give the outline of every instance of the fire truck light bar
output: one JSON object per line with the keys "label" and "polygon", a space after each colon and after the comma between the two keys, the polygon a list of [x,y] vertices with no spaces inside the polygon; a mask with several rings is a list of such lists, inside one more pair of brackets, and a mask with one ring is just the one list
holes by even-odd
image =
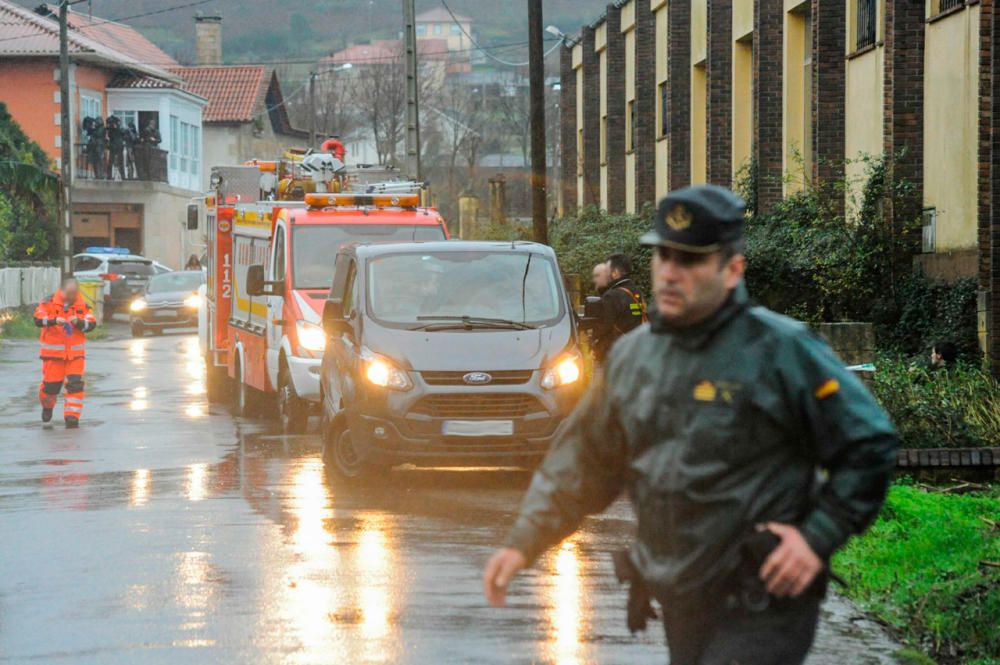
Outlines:
{"label": "fire truck light bar", "polygon": [[305,203],[312,208],[318,208],[335,206],[354,207],[368,206],[381,207],[393,207],[414,208],[419,205],[419,195],[363,195],[347,193],[310,193],[305,195]]}

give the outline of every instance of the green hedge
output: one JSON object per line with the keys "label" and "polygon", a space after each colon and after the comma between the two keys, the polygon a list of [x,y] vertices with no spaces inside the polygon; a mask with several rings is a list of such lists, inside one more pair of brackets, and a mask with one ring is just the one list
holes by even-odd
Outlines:
{"label": "green hedge", "polygon": [[1000,384],[984,370],[977,366],[961,362],[947,370],[929,371],[924,362],[911,363],[898,356],[884,354],[879,357],[872,387],[875,395],[891,416],[900,433],[903,446],[912,448],[1000,446]]}

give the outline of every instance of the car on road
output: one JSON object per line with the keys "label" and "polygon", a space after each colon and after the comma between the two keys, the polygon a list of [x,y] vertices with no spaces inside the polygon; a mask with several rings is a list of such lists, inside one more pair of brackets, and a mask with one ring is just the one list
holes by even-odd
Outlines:
{"label": "car on road", "polygon": [[364,477],[403,463],[421,466],[511,465],[534,466],[544,457],[558,428],[582,394],[584,379],[576,319],[551,247],[533,243],[450,241],[418,243],[365,244],[341,248],[336,258],[332,287],[323,308],[323,326],[328,338],[320,370],[324,463],[341,477]]}
{"label": "car on road", "polygon": [[158,335],[168,328],[197,327],[202,298],[198,291],[205,282],[204,272],[200,270],[192,271],[176,271],[153,276],[147,282],[141,295],[132,301],[129,308],[130,329],[133,337],[142,337],[147,330]]}
{"label": "car on road", "polygon": [[129,249],[116,247],[88,247],[84,252],[73,255],[73,275],[78,278],[98,278],[104,281],[103,294],[105,316],[109,317],[118,312],[125,312],[133,299],[142,292],[148,280],[155,275],[170,272],[170,268],[160,263],[139,255],[131,253]]}

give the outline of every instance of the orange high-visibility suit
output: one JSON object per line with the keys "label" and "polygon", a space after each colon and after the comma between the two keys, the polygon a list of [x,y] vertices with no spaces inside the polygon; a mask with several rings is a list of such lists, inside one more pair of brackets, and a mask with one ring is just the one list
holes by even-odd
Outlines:
{"label": "orange high-visibility suit", "polygon": [[[40,343],[40,357],[43,362],[43,379],[39,389],[39,399],[43,409],[53,409],[65,381],[66,393],[64,400],[64,417],[79,420],[82,411],[84,398],[85,334],[96,328],[96,321],[84,299],[78,294],[73,302],[66,302],[61,290],[39,304],[34,313],[34,324],[41,328]],[[65,319],[66,323],[58,323],[59,318]]]}

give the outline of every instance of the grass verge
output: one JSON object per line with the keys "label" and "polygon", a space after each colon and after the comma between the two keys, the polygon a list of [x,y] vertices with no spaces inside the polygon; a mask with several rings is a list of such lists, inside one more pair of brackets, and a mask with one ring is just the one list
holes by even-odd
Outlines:
{"label": "grass verge", "polygon": [[[13,309],[5,311],[0,311],[0,339],[33,339],[39,337],[39,330],[34,324],[32,313],[22,309]],[[86,335],[88,340],[98,340],[106,338],[108,334],[106,327],[99,325],[96,329]]]}
{"label": "grass verge", "polygon": [[918,647],[943,663],[962,663],[980,665],[1000,665],[1000,487],[974,494],[950,495],[926,491],[905,480],[892,487],[879,519],[865,535],[855,539],[834,558],[833,568],[849,582],[847,594],[868,611],[894,628],[910,645]]}

